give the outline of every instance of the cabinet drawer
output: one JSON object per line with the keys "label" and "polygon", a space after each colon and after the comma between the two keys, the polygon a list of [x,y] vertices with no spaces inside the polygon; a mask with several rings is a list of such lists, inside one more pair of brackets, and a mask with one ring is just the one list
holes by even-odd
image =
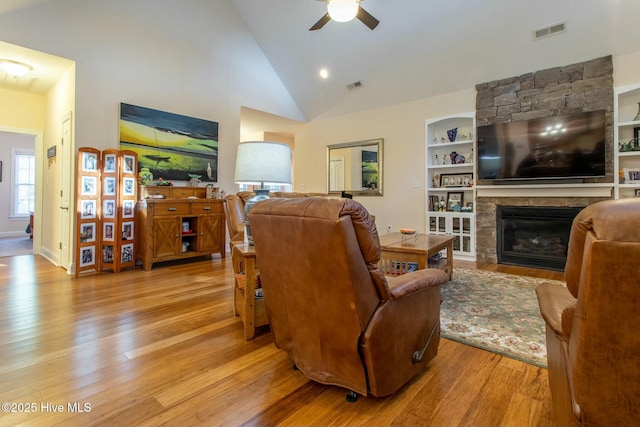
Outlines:
{"label": "cabinet drawer", "polygon": [[200,197],[203,197],[206,189],[202,188],[194,187],[173,187],[172,197],[177,198]]}
{"label": "cabinet drawer", "polygon": [[222,210],[222,204],[214,201],[205,200],[201,201],[191,200],[191,214],[219,214]]}
{"label": "cabinet drawer", "polygon": [[168,186],[140,186],[140,198],[145,199],[150,196],[156,196],[161,195],[167,198],[171,198],[171,188]]}
{"label": "cabinet drawer", "polygon": [[174,202],[169,200],[167,201],[163,201],[159,203],[154,203],[154,216],[171,215],[186,215],[190,214],[190,208],[189,203],[185,202]]}

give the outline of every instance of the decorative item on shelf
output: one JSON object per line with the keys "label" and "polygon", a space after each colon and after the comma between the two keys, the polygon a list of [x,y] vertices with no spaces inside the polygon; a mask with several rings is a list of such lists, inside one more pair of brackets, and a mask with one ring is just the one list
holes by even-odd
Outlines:
{"label": "decorative item on shelf", "polygon": [[638,111],[636,115],[633,120],[634,121],[640,121],[640,102],[638,102]]}
{"label": "decorative item on shelf", "polygon": [[206,198],[209,199],[215,199],[219,198],[219,188],[214,186],[213,184],[209,184],[207,185],[206,186]]}
{"label": "decorative item on shelf", "polygon": [[288,145],[276,142],[252,141],[250,142],[242,142],[238,146],[234,181],[239,184],[260,184],[260,189],[254,190],[255,195],[245,203],[245,237],[248,244],[253,246],[253,238],[250,227],[249,214],[253,206],[258,202],[269,198],[269,189],[263,187],[265,183],[278,185],[291,183],[291,151]]}
{"label": "decorative item on shelf", "polygon": [[193,174],[188,174],[189,178],[190,176],[189,185],[192,186],[199,186],[197,185],[201,182],[200,177],[201,179],[201,175]]}
{"label": "decorative item on shelf", "polygon": [[446,131],[447,132],[447,136],[450,142],[452,142],[456,141],[457,134],[458,128],[453,128]]}
{"label": "decorative item on shelf", "polygon": [[441,213],[442,212],[446,211],[446,201],[445,201],[443,196],[441,196],[439,203],[438,209]]}
{"label": "decorative item on shelf", "polygon": [[473,210],[473,202],[466,202],[464,206],[461,207],[461,211],[464,212],[472,212]]}
{"label": "decorative item on shelf", "polygon": [[466,160],[464,156],[457,153],[457,152],[454,151],[450,153],[451,163],[452,164],[464,164]]}
{"label": "decorative item on shelf", "polygon": [[157,181],[152,184],[155,186],[171,186],[172,184],[171,182],[163,180],[162,176],[161,178],[160,176]]}
{"label": "decorative item on shelf", "polygon": [[140,170],[138,175],[139,179],[139,184],[147,186],[147,185],[151,185],[153,181],[153,175],[151,171],[146,167],[142,167]]}

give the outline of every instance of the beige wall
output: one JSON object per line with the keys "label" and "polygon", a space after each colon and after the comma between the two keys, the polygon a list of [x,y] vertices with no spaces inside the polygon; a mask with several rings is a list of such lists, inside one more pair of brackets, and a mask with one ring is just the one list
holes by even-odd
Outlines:
{"label": "beige wall", "polygon": [[[22,92],[4,89],[0,88],[0,132],[6,132],[35,135],[41,145],[45,119],[45,97],[41,95],[27,94]],[[22,235],[29,220],[18,220],[10,218],[10,210],[11,181],[10,177],[11,169],[11,148],[19,145],[3,137],[0,148],[0,159],[3,163],[2,180],[0,184],[0,200],[6,202],[0,204],[0,235]],[[36,148],[34,144],[28,144],[32,150]],[[24,148],[25,144],[21,142],[19,147]]]}
{"label": "beige wall", "polygon": [[[345,116],[314,120],[300,127],[296,135],[294,191],[327,191],[326,145],[375,138],[384,138],[384,197],[356,197],[372,213],[376,214],[376,222],[379,232],[385,232],[390,224],[394,232],[403,227],[425,231],[426,225],[425,150],[426,120],[475,111],[475,87],[470,89],[402,104],[386,108],[367,111]],[[640,52],[614,58],[614,87],[640,83]]]}
{"label": "beige wall", "polygon": [[390,224],[394,232],[402,228],[412,228],[424,231],[426,218],[425,213],[425,120],[432,118],[473,111],[475,107],[475,89],[470,89],[377,110],[366,111],[341,117],[314,120],[301,127],[296,136],[294,191],[322,192],[327,191],[326,145],[379,138],[384,138],[384,176],[383,197],[354,197],[372,213],[376,215],[376,222],[379,232],[385,232]]}

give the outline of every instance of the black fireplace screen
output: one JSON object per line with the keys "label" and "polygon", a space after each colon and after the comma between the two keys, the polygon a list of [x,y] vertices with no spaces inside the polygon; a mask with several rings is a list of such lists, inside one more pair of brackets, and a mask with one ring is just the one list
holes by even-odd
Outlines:
{"label": "black fireplace screen", "polygon": [[583,208],[565,207],[497,206],[497,254],[499,263],[549,269],[562,271],[565,267],[571,225],[576,215]]}

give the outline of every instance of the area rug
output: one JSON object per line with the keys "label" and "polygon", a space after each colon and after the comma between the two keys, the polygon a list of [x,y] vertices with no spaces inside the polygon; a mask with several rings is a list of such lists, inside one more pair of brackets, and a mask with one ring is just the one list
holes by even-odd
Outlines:
{"label": "area rug", "polygon": [[472,269],[454,268],[454,279],[441,287],[442,300],[441,311],[441,336],[456,341],[542,367],[546,367],[545,324],[540,314],[534,287],[543,282],[551,282],[563,286],[563,282]]}

